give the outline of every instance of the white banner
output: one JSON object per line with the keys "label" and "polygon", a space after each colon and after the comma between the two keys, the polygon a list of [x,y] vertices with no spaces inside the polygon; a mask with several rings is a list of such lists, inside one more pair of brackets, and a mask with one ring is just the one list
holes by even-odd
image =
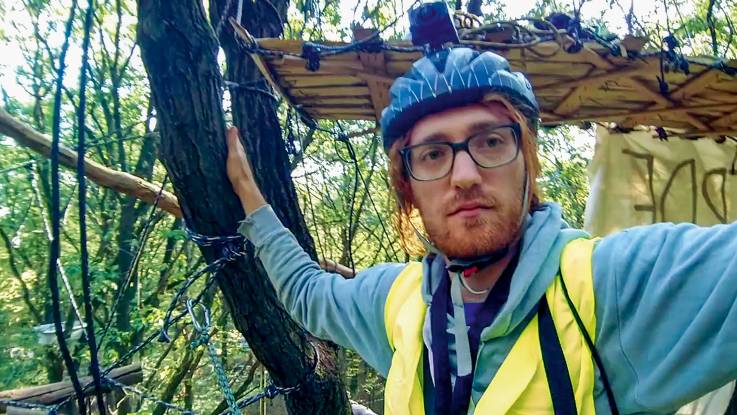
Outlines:
{"label": "white banner", "polygon": [[653,131],[637,131],[625,134],[608,132],[605,128],[598,128],[595,155],[589,170],[590,194],[586,209],[584,223],[585,229],[594,235],[601,236],[624,228],[658,222],[690,222],[705,226],[734,221],[737,217],[737,172],[734,164],[737,147],[730,139],[720,145],[711,139],[689,140],[673,138],[665,142],[653,137]]}
{"label": "white banner", "polygon": [[[651,224],[657,222],[690,222],[705,226],[734,221],[737,217],[737,174],[735,162],[737,155],[737,146],[731,139],[720,144],[711,139],[689,140],[674,138],[664,141],[654,138],[654,131],[637,131],[629,133],[612,133],[599,126],[594,158],[589,169],[590,194],[585,213],[584,228],[593,235],[600,236],[633,226]],[[678,415],[715,415],[724,413],[734,390],[734,382],[680,409]]]}

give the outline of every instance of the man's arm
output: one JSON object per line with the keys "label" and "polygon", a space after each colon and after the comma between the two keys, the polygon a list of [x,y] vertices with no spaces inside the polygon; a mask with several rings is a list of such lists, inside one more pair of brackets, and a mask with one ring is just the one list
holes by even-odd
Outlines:
{"label": "man's arm", "polygon": [[293,318],[315,336],[327,339],[358,352],[366,362],[385,376],[391,363],[392,353],[386,335],[383,310],[391,284],[402,269],[404,264],[384,265],[365,270],[352,279],[347,280],[338,275],[323,271],[303,250],[290,231],[284,227],[265,200],[255,182],[251,168],[236,129],[231,127],[227,135],[228,154],[227,163],[227,174],[247,216],[238,230],[255,245],[257,255],[261,261],[285,308]]}
{"label": "man's arm", "polygon": [[265,205],[255,211],[244,220],[239,230],[255,245],[257,255],[262,262],[276,290],[277,294],[290,315],[308,331],[318,337],[328,339],[342,346],[353,349],[361,355],[367,363],[384,375],[388,374],[392,353],[386,335],[384,319],[384,307],[389,290],[397,275],[404,268],[404,264],[383,264],[358,273],[354,279],[346,279],[337,274],[325,272],[304,251],[291,233],[279,221],[270,206]]}
{"label": "man's arm", "polygon": [[704,228],[689,224],[659,224],[635,228],[605,238],[594,248],[593,263],[597,325],[596,342],[622,413],[667,413],[737,377],[737,224]]}

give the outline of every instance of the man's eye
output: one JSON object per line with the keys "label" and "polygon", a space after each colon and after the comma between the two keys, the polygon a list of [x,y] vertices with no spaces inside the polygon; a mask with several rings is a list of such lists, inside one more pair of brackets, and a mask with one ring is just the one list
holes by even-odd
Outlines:
{"label": "man's eye", "polygon": [[443,157],[443,151],[441,150],[430,150],[425,152],[422,157],[423,160],[436,160],[442,157]]}
{"label": "man's eye", "polygon": [[424,150],[421,154],[420,159],[423,161],[435,161],[446,156],[447,150],[442,148],[435,147]]}
{"label": "man's eye", "polygon": [[487,137],[484,141],[484,146],[488,148],[491,148],[503,145],[504,142],[502,138],[497,136],[490,136],[492,137]]}

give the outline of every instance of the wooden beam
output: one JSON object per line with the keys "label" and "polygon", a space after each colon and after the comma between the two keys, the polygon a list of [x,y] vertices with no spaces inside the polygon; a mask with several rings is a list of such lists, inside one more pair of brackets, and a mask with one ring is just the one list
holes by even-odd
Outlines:
{"label": "wooden beam", "polygon": [[610,113],[606,113],[584,116],[572,117],[568,117],[547,113],[540,113],[543,117],[543,122],[548,124],[553,123],[578,122],[587,121],[616,121],[624,118],[645,116],[658,115],[668,115],[685,113],[690,111],[713,110],[725,111],[726,110],[734,110],[737,106],[737,102],[725,103],[712,105],[677,107],[672,107],[660,109],[649,110],[637,110],[624,112]]}
{"label": "wooden beam", "polygon": [[[627,78],[625,82],[628,82],[641,94],[655,102],[655,105],[649,108],[652,109],[665,108],[682,105],[684,103],[675,102],[671,99],[665,97],[658,92],[651,90],[649,86],[644,82],[634,78]],[[686,112],[681,114],[684,120],[695,127],[699,130],[708,130],[711,128],[694,116]]]}
{"label": "wooden beam", "polygon": [[365,96],[369,96],[371,91],[365,86],[358,86],[356,87],[329,87],[321,88],[323,87],[307,88],[293,89],[292,92],[294,96],[298,98],[307,97],[346,97]]}
{"label": "wooden beam", "polygon": [[648,63],[630,67],[624,67],[609,71],[598,75],[586,76],[580,78],[538,85],[534,86],[536,91],[541,90],[575,87],[581,85],[588,85],[601,83],[606,81],[639,75],[647,73],[651,70],[651,65]]}
{"label": "wooden beam", "polygon": [[[0,391],[0,399],[12,400],[45,405],[51,405],[59,402],[75,393],[71,382],[67,381],[38,386],[2,391]],[[143,371],[140,363],[134,364],[114,369],[106,376],[128,386],[140,383],[143,379]],[[80,385],[87,385],[92,383],[92,376],[80,377]],[[0,413],[7,411],[8,407],[0,402]],[[93,389],[86,389],[85,394],[93,394]]]}
{"label": "wooden beam", "polygon": [[716,127],[726,127],[732,125],[737,127],[737,111],[731,111],[726,114],[713,121],[712,124]]}
{"label": "wooden beam", "polygon": [[[251,57],[264,78],[270,86],[282,96],[290,105],[294,106],[294,103],[290,96],[281,86],[276,80],[271,72],[268,64],[260,54],[250,54]],[[241,26],[233,17],[229,17],[229,21],[234,30],[234,33],[244,41],[255,45],[255,40],[246,29]]]}
{"label": "wooden beam", "polygon": [[553,111],[557,114],[566,115],[574,113],[580,108],[582,101],[591,89],[596,89],[599,85],[592,85],[580,85],[573,88],[568,95],[559,102]]}
{"label": "wooden beam", "polygon": [[[114,170],[89,159],[85,159],[86,176],[93,182],[101,186],[136,198],[152,205],[156,199],[161,187],[159,184],[154,184],[131,174]],[[0,133],[12,138],[19,144],[47,157],[50,155],[52,142],[50,138],[32,129],[15,119],[0,107]],[[177,199],[171,192],[163,191],[158,203],[160,208],[178,217],[182,215]],[[59,153],[61,165],[76,171],[78,156],[76,152],[60,145]]]}
{"label": "wooden beam", "polygon": [[678,137],[688,138],[707,137],[732,136],[737,136],[737,128],[726,128],[722,129],[707,131],[688,131],[681,133],[674,133],[668,132],[669,136]]}
{"label": "wooden beam", "polygon": [[389,105],[390,98],[389,94],[389,90],[394,80],[387,76],[371,74],[372,73],[359,73],[358,76],[365,81],[369,89],[371,98],[371,103],[377,120],[381,119],[381,114],[384,108]]}
{"label": "wooden beam", "polygon": [[697,75],[691,78],[685,83],[676,89],[672,91],[670,95],[673,100],[680,102],[688,98],[693,95],[699,94],[703,89],[714,81],[719,77],[720,71],[712,68],[708,68]]}

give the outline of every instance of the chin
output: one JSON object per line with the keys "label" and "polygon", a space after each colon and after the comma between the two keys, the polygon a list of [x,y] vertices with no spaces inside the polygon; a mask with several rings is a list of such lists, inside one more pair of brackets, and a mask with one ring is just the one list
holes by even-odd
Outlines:
{"label": "chin", "polygon": [[430,239],[437,248],[450,257],[471,257],[489,254],[510,245],[515,241],[519,227],[515,220],[491,220],[480,218],[473,218],[460,221],[446,221],[442,229],[438,229],[433,226],[427,228]]}

